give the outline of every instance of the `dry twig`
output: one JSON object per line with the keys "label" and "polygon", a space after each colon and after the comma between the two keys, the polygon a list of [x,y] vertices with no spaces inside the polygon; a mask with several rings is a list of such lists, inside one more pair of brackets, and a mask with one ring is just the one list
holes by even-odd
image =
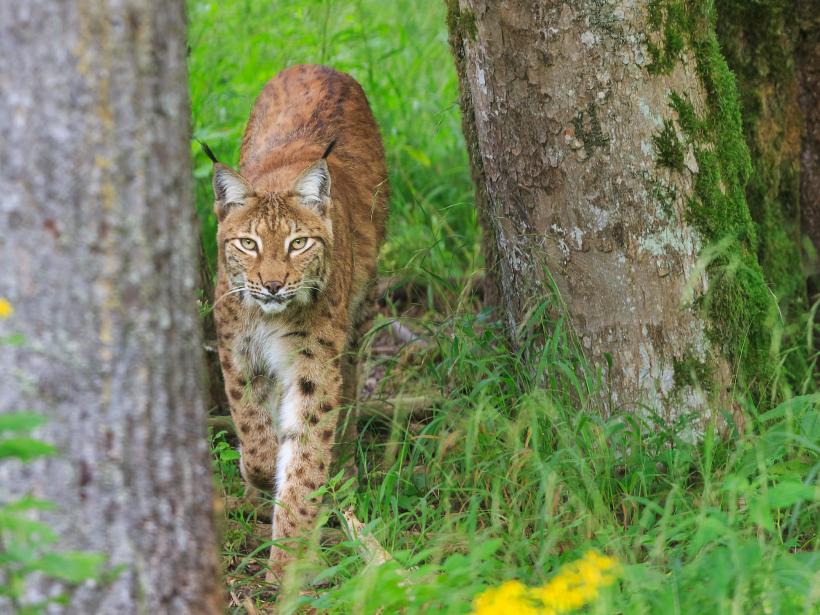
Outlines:
{"label": "dry twig", "polygon": [[380,565],[393,559],[391,555],[383,548],[376,538],[366,531],[364,524],[356,517],[352,509],[347,509],[343,514],[346,524],[346,532],[351,540],[358,541],[360,545],[360,550],[362,555],[368,564]]}

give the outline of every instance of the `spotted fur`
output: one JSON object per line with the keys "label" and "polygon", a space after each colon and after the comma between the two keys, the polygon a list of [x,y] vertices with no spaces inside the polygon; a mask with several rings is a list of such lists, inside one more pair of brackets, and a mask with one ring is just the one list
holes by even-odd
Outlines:
{"label": "spotted fur", "polygon": [[[242,144],[239,173],[217,162],[214,168],[215,211],[217,215],[219,260],[215,307],[220,357],[231,411],[241,443],[241,473],[254,486],[274,489],[273,539],[294,538],[304,535],[314,525],[319,503],[310,495],[327,480],[335,445],[355,439],[354,420],[340,420],[340,405],[355,398],[355,363],[352,358],[365,300],[374,277],[378,250],[384,235],[388,193],[383,149],[379,131],[360,85],[351,77],[325,66],[295,66],[278,74],[266,86],[254,105]],[[280,571],[287,552],[274,547],[271,554],[272,570]],[[337,437],[343,423],[348,432]]]}

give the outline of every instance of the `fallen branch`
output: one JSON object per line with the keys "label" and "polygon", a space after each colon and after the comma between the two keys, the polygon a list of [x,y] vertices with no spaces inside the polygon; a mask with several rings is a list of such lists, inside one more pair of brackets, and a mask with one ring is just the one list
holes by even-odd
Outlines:
{"label": "fallen branch", "polygon": [[430,343],[419,336],[405,325],[394,319],[390,324],[391,331],[398,340],[406,344],[417,344],[422,346],[426,346]]}

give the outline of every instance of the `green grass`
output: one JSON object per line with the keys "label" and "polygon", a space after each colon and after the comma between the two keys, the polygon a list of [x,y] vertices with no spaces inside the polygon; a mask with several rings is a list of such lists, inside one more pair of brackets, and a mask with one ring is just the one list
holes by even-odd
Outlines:
{"label": "green grass", "polygon": [[[352,73],[363,84],[384,134],[393,189],[390,234],[382,259],[382,274],[417,287],[423,317],[406,323],[423,334],[429,345],[369,354],[366,371],[377,374],[377,396],[425,396],[432,411],[425,419],[369,419],[361,422],[358,487],[332,480],[325,496],[327,526],[337,528],[348,505],[396,560],[379,567],[368,565],[359,540],[310,541],[278,597],[265,586],[263,566],[270,543],[258,531],[267,507],[230,502],[222,545],[231,592],[263,608],[277,597],[283,613],[307,606],[330,613],[467,613],[476,593],[512,578],[534,585],[549,579],[560,566],[593,548],[619,558],[623,566],[622,581],[605,591],[588,613],[731,613],[814,614],[820,607],[820,557],[818,553],[820,446],[820,395],[803,395],[766,408],[738,399],[746,424],[736,425],[727,413],[725,435],[710,430],[695,444],[686,438],[686,417],[673,426],[652,415],[602,418],[597,400],[606,392],[574,342],[557,300],[549,298],[522,333],[520,351],[507,348],[503,329],[490,315],[458,300],[466,280],[481,267],[469,176],[457,108],[457,83],[447,45],[444,2],[212,2],[189,0],[191,89],[195,136],[210,143],[221,158],[235,164],[242,131],[255,95],[276,70],[297,62],[323,62]],[[242,490],[232,447],[224,434],[214,437],[215,473],[224,492],[236,498]],[[197,202],[209,255],[214,255],[208,163],[196,145]],[[373,333],[373,348],[389,337],[382,318]],[[529,340],[530,330],[550,339]]]}
{"label": "green grass", "polygon": [[[309,547],[280,604],[293,606],[309,604],[331,613],[394,613],[466,613],[476,592],[510,578],[541,585],[559,566],[593,548],[617,557],[625,568],[621,583],[605,592],[591,613],[817,613],[818,543],[819,395],[797,397],[765,412],[746,404],[743,430],[731,423],[725,440],[710,429],[701,443],[687,442],[685,416],[675,425],[664,425],[660,418],[601,417],[596,410],[596,378],[573,348],[569,334],[558,324],[545,348],[526,361],[506,348],[500,328],[483,314],[456,317],[427,330],[431,345],[421,354],[417,349],[387,360],[385,380],[438,398],[431,418],[422,422],[373,420],[363,423],[359,453],[360,485],[356,491],[334,484],[328,489],[326,516],[334,524],[350,504],[396,561],[381,567],[368,566],[354,542]],[[263,563],[269,541],[247,538],[253,514],[234,512],[230,546],[239,562]],[[263,604],[268,597],[258,579],[244,579],[246,590]],[[217,464],[224,476],[235,474],[231,460]],[[313,587],[314,596],[299,595],[297,587]],[[245,557],[252,548],[261,549],[254,557]]]}

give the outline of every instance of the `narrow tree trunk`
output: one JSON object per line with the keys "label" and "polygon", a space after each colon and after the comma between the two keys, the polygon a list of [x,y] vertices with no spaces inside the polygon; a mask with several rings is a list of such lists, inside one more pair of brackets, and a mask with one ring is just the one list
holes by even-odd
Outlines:
{"label": "narrow tree trunk", "polygon": [[[122,568],[109,583],[90,583],[72,591],[66,613],[221,613],[205,416],[202,398],[202,348],[196,305],[196,229],[192,204],[183,1],[30,0],[0,3],[0,125],[0,227],[0,295],[12,302],[16,313],[3,323],[4,332],[22,332],[26,341],[20,348],[0,347],[0,413],[31,409],[50,418],[38,437],[58,446],[57,457],[22,467],[6,465],[0,470],[0,498],[28,493],[56,502],[58,510],[41,515],[62,539],[58,547],[106,553],[111,570]],[[45,579],[32,578],[28,598],[37,599],[62,589]]]}
{"label": "narrow tree trunk", "polygon": [[686,410],[704,417],[738,380],[760,392],[770,380],[769,331],[775,310],[755,256],[757,239],[743,193],[751,166],[742,133],[734,83],[719,50],[708,2],[659,1],[642,2],[583,0],[576,2],[449,0],[451,38],[462,88],[467,138],[485,199],[479,201],[497,257],[500,306],[513,333],[548,291],[550,276],[555,281],[587,355],[605,371],[613,393],[608,410],[633,408],[645,402],[671,420]]}

